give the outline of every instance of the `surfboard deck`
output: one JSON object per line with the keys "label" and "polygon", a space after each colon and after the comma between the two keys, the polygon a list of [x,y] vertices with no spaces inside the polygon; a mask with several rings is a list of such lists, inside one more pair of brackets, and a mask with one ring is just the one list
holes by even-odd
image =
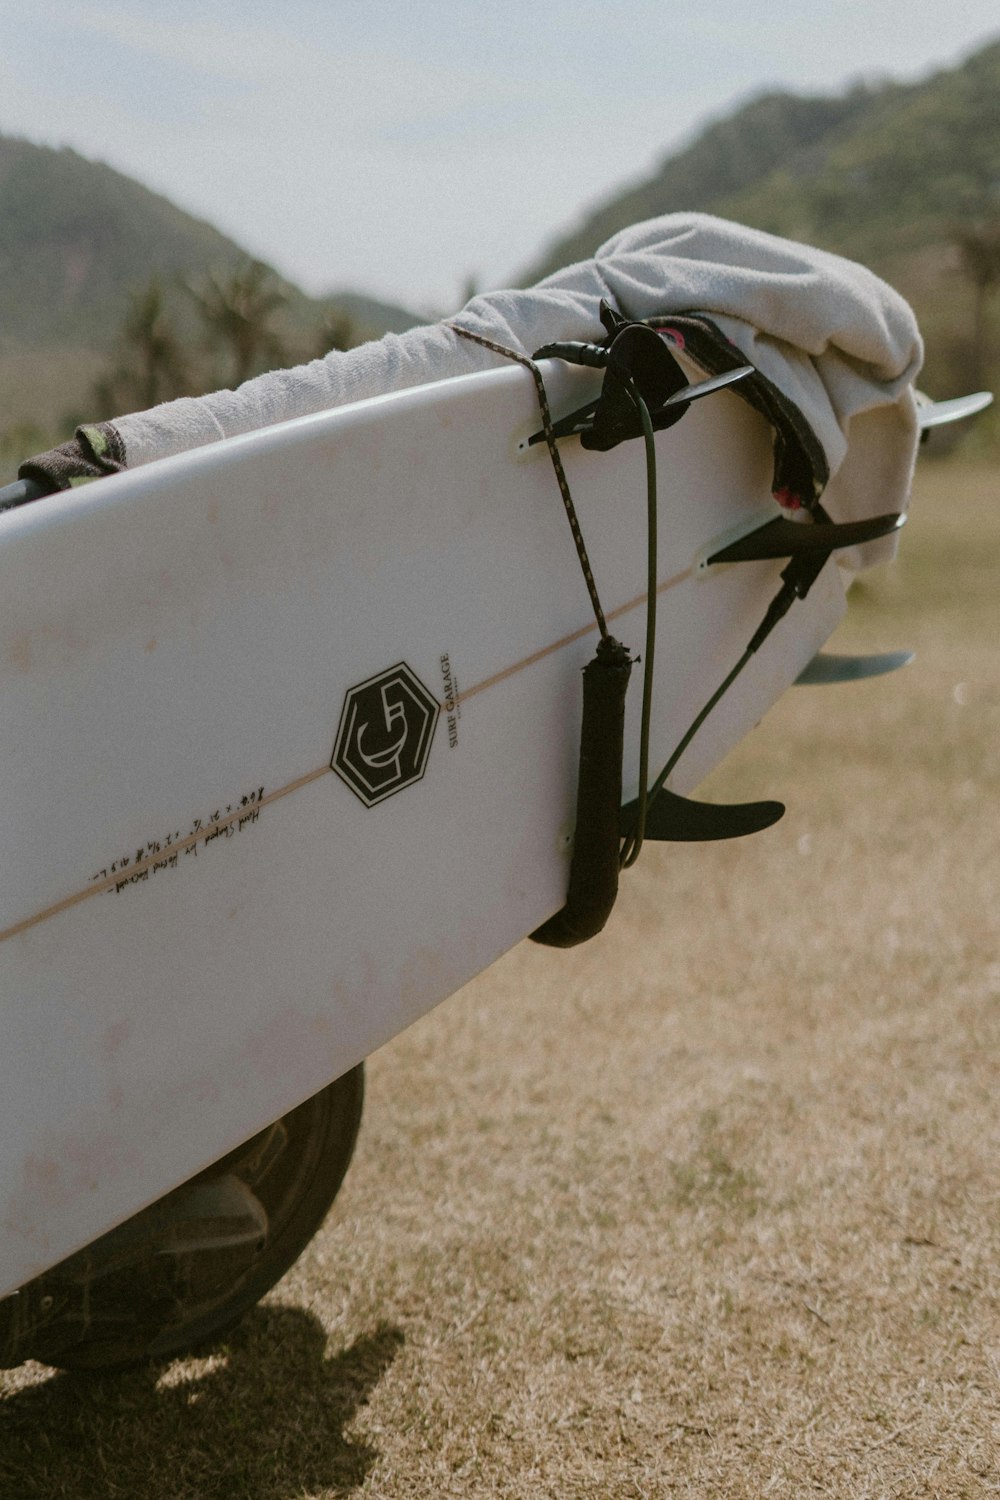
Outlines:
{"label": "surfboard deck", "polygon": [[[0,769],[0,1100],[0,1293],[17,1287],[203,1168],[348,1069],[493,962],[563,904],[571,852],[583,669],[598,636],[547,452],[517,446],[539,423],[533,382],[513,366],[361,403],[197,450],[0,516]],[[651,747],[659,765],[740,654],[779,584],[780,561],[698,569],[717,541],[778,511],[769,494],[771,431],[733,393],[700,402],[657,441],[660,472],[659,647]],[[571,438],[560,446],[612,631],[637,653],[644,643],[645,481],[641,443],[588,454]],[[830,563],[806,600],[793,608],[704,727],[670,781],[675,791],[690,791],[805,667],[844,613],[844,588]],[[597,393],[597,373],[543,365],[555,415]],[[629,689],[624,794],[635,796],[640,683]]]}

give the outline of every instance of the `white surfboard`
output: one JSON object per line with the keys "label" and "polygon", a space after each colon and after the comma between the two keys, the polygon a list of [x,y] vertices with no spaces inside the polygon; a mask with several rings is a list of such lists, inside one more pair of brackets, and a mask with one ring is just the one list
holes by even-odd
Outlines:
{"label": "white surfboard", "polygon": [[[20,1285],[195,1173],[358,1062],[509,949],[564,903],[572,841],[583,667],[593,654],[597,632],[548,455],[522,443],[539,425],[534,383],[514,366],[362,403],[199,450],[0,516],[0,1110],[0,1294]],[[659,645],[651,763],[658,767],[745,647],[777,587],[781,561],[699,568],[716,544],[770,516],[771,430],[734,393],[695,404],[679,425],[660,435]],[[637,653],[644,647],[645,481],[641,441],[589,454],[572,438],[560,445],[612,631]],[[694,741],[670,784],[690,791],[802,671],[842,616],[845,593],[832,563],[805,600],[793,607]],[[544,365],[556,416],[597,393],[598,373]],[[624,795],[636,795],[640,683],[629,689]]]}

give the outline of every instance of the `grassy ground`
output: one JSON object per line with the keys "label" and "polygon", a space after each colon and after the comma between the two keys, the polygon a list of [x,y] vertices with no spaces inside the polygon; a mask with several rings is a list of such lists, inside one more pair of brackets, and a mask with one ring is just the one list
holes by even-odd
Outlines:
{"label": "grassy ground", "polygon": [[803,1497],[975,1497],[999,1494],[1000,1212],[1000,888],[1000,474],[994,469],[926,466],[899,567],[857,592],[840,649],[917,648],[917,663],[880,683],[791,692],[712,782],[715,796],[783,795],[790,811],[779,826],[744,844],[650,849],[628,879],[608,932],[571,954],[524,945],[373,1059],[361,1146],[333,1215],[297,1268],[227,1346],[207,1358],[96,1382],[29,1366],[0,1379],[0,1494],[4,1500],[405,1497]]}

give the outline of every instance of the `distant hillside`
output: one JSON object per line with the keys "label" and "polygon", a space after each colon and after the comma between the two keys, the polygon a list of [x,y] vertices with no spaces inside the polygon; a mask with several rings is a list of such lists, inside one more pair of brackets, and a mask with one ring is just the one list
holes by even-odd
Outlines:
{"label": "distant hillside", "polygon": [[[65,413],[85,407],[90,388],[118,334],[133,294],[146,286],[154,275],[161,279],[176,317],[193,325],[193,312],[177,283],[197,280],[210,272],[229,272],[248,261],[247,252],[213,227],[106,165],[86,159],[69,148],[56,150],[0,134],[0,430],[29,421],[42,428],[60,424]],[[281,283],[288,300],[281,319],[291,341],[301,335],[304,348],[311,354],[310,335],[333,312],[349,318],[355,342],[414,325],[420,320],[405,311],[350,293],[314,300],[286,281]]]}
{"label": "distant hillside", "polygon": [[129,290],[145,284],[155,272],[166,280],[213,266],[233,266],[246,257],[243,251],[211,226],[184,213],[168,201],[101,163],[88,161],[70,149],[55,150],[0,135],[0,354],[54,344],[98,348],[109,346],[124,313]]}
{"label": "distant hillside", "polygon": [[368,337],[378,337],[385,333],[402,333],[427,321],[408,310],[393,304],[389,304],[365,295],[350,291],[334,290],[327,294],[322,302],[349,318],[356,328]]}
{"label": "distant hillside", "polygon": [[834,132],[855,126],[873,107],[873,95],[861,87],[844,96],[812,98],[783,93],[769,93],[753,99],[734,114],[708,125],[686,149],[664,160],[654,176],[630,186],[591,212],[578,227],[552,244],[521,278],[526,285],[565,265],[590,256],[604,240],[629,224],[683,209],[720,213],[730,197],[763,181],[787,164],[790,154],[801,155],[807,162]]}
{"label": "distant hillside", "polygon": [[756,98],[727,118],[711,124],[684,150],[666,159],[652,177],[623,191],[591,213],[579,227],[553,244],[523,276],[526,283],[593,252],[607,236],[637,220],[684,209],[711,212],[849,254],[879,259],[939,241],[956,218],[1000,210],[1000,44],[997,40],[959,66],[911,86],[892,83],[856,87],[843,96],[814,98],[774,93]]}
{"label": "distant hillside", "polygon": [[973,292],[960,273],[954,239],[957,226],[1000,220],[1000,40],[977,52],[959,67],[937,73],[920,83],[858,87],[839,97],[804,98],[784,93],[757,97],[729,117],[711,124],[685,149],[666,159],[653,175],[599,206],[572,232],[555,243],[521,278],[526,285],[560,266],[592,254],[601,242],[628,223],[681,209],[710,212],[860,259],[898,286],[914,303],[928,339],[928,374],[940,389],[967,385],[963,370],[965,330],[972,316]]}

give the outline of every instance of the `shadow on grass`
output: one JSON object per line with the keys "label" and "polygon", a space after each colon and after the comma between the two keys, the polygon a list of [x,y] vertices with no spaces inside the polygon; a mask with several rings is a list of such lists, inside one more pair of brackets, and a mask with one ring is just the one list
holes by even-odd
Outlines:
{"label": "shadow on grass", "polygon": [[315,1316],[295,1308],[257,1307],[226,1345],[187,1365],[153,1365],[113,1376],[62,1374],[10,1396],[0,1404],[0,1496],[28,1500],[105,1500],[142,1495],[143,1500],[238,1500],[288,1500],[306,1493],[345,1497],[361,1486],[378,1452],[344,1432],[392,1362],[404,1340],[399,1329],[384,1325],[328,1358],[325,1331]]}

